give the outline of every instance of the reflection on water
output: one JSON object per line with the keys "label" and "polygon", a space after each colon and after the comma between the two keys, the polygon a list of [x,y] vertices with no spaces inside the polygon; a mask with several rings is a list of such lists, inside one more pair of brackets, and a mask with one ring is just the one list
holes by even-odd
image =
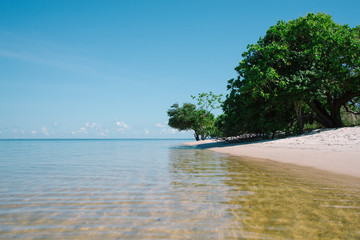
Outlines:
{"label": "reflection on water", "polygon": [[185,148],[173,148],[169,147],[181,143],[176,141],[24,141],[12,142],[0,141],[0,239],[159,239],[294,239],[360,239],[360,187],[328,180],[322,176],[314,178],[309,175],[280,170],[273,166],[245,159],[230,157],[208,151]]}
{"label": "reflection on water", "polygon": [[359,188],[354,188],[354,186],[346,186],[332,183],[325,179],[317,178],[310,178],[304,174],[300,178],[283,171],[263,169],[246,162],[228,160],[228,176],[232,179],[225,181],[225,184],[234,187],[234,191],[239,191],[252,192],[253,194],[245,196],[241,198],[232,194],[228,194],[230,199],[227,203],[232,206],[230,210],[234,217],[234,220],[242,223],[242,227],[246,232],[251,232],[253,237],[262,237],[278,239],[360,239],[360,209]]}

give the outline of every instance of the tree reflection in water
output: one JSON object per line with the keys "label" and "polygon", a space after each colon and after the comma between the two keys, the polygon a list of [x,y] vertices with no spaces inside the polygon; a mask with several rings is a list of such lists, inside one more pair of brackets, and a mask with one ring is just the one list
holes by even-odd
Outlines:
{"label": "tree reflection in water", "polygon": [[173,149],[170,154],[170,164],[169,168],[171,183],[181,202],[183,201],[182,212],[189,208],[196,212],[188,215],[188,223],[193,225],[205,235],[240,238],[311,239],[360,239],[360,187],[353,185],[345,185],[340,182],[312,173],[289,171],[279,165],[270,164],[237,157],[229,157],[208,151],[185,149]]}

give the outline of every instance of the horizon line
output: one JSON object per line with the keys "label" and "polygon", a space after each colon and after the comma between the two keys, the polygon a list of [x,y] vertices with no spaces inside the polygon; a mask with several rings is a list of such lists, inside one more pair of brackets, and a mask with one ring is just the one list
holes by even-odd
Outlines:
{"label": "horizon line", "polygon": [[0,141],[11,140],[192,140],[192,138],[0,138]]}

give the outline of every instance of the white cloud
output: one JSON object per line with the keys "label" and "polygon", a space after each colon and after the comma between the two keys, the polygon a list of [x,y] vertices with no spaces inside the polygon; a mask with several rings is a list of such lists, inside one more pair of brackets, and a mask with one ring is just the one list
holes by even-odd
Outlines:
{"label": "white cloud", "polygon": [[168,130],[171,134],[175,134],[179,132],[177,129],[172,129],[174,128]]}
{"label": "white cloud", "polygon": [[123,121],[118,121],[115,123],[118,129],[127,129],[130,127]]}
{"label": "white cloud", "polygon": [[79,131],[79,133],[86,134],[88,133],[86,128],[82,127],[81,127]]}
{"label": "white cloud", "polygon": [[165,128],[163,129],[162,129],[160,133],[163,134],[176,134],[180,132],[176,129],[172,128]]}
{"label": "white cloud", "polygon": [[100,136],[104,137],[108,135],[107,134],[106,132],[100,132]]}
{"label": "white cloud", "polygon": [[120,136],[117,134],[125,134],[126,130],[130,128],[128,124],[123,121],[113,121],[107,124],[103,125],[98,123],[88,121],[84,123],[84,124],[80,129],[71,133],[73,135],[85,135],[91,137],[116,137]]}
{"label": "white cloud", "polygon": [[115,138],[140,137],[155,137],[153,138],[162,137],[178,137],[190,135],[192,133],[184,131],[180,132],[178,130],[171,128],[164,123],[155,123],[148,125],[130,125],[122,120],[113,119],[114,120],[101,124],[90,121],[84,121],[83,124],[70,128],[65,126],[60,123],[54,121],[48,125],[42,125],[38,128],[27,129],[17,128],[0,129],[2,132],[0,137],[15,137],[44,138],[72,138]]}
{"label": "white cloud", "polygon": [[81,127],[79,130],[75,131],[74,131],[70,134],[75,135],[82,134],[83,135],[87,135],[88,133],[87,129],[85,127]]}
{"label": "white cloud", "polygon": [[157,127],[163,128],[167,127],[167,124],[165,124],[157,123],[156,126]]}
{"label": "white cloud", "polygon": [[161,128],[161,130],[159,129],[160,132],[158,133],[161,135],[173,135],[181,133],[181,135],[186,134],[184,133],[188,131],[186,131],[180,132],[179,130],[169,127],[167,123],[157,123],[155,126],[159,128]]}
{"label": "white cloud", "polygon": [[41,133],[47,136],[49,136],[49,134],[48,130],[44,125],[40,130]]}
{"label": "white cloud", "polygon": [[93,122],[93,123],[86,122],[85,124],[85,128],[97,128],[95,129],[101,128],[101,125],[99,125]]}

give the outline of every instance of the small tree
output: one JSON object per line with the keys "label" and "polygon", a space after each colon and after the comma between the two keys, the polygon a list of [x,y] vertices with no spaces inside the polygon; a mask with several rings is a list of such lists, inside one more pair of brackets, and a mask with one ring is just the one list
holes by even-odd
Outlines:
{"label": "small tree", "polygon": [[215,131],[215,117],[210,111],[214,109],[219,108],[221,103],[221,95],[216,95],[211,92],[207,93],[202,93],[197,96],[199,97],[190,96],[198,101],[198,108],[196,105],[189,103],[184,103],[182,107],[179,106],[179,104],[173,104],[167,113],[169,117],[168,125],[173,128],[177,129],[181,131],[192,130],[194,131],[194,136],[197,141],[201,140],[205,140],[207,137],[212,136]]}
{"label": "small tree", "polygon": [[188,103],[184,103],[182,107],[181,107],[176,103],[171,106],[167,113],[170,118],[169,119],[168,125],[181,131],[188,130],[192,130],[194,124],[196,107],[194,104]]}
{"label": "small tree", "polygon": [[195,105],[190,103],[184,103],[182,107],[177,104],[173,104],[168,111],[169,120],[168,125],[173,128],[177,129],[181,131],[192,130],[194,131],[194,136],[197,141],[206,139],[210,134],[212,128],[213,128],[215,120],[214,115],[202,109],[197,109]]}

